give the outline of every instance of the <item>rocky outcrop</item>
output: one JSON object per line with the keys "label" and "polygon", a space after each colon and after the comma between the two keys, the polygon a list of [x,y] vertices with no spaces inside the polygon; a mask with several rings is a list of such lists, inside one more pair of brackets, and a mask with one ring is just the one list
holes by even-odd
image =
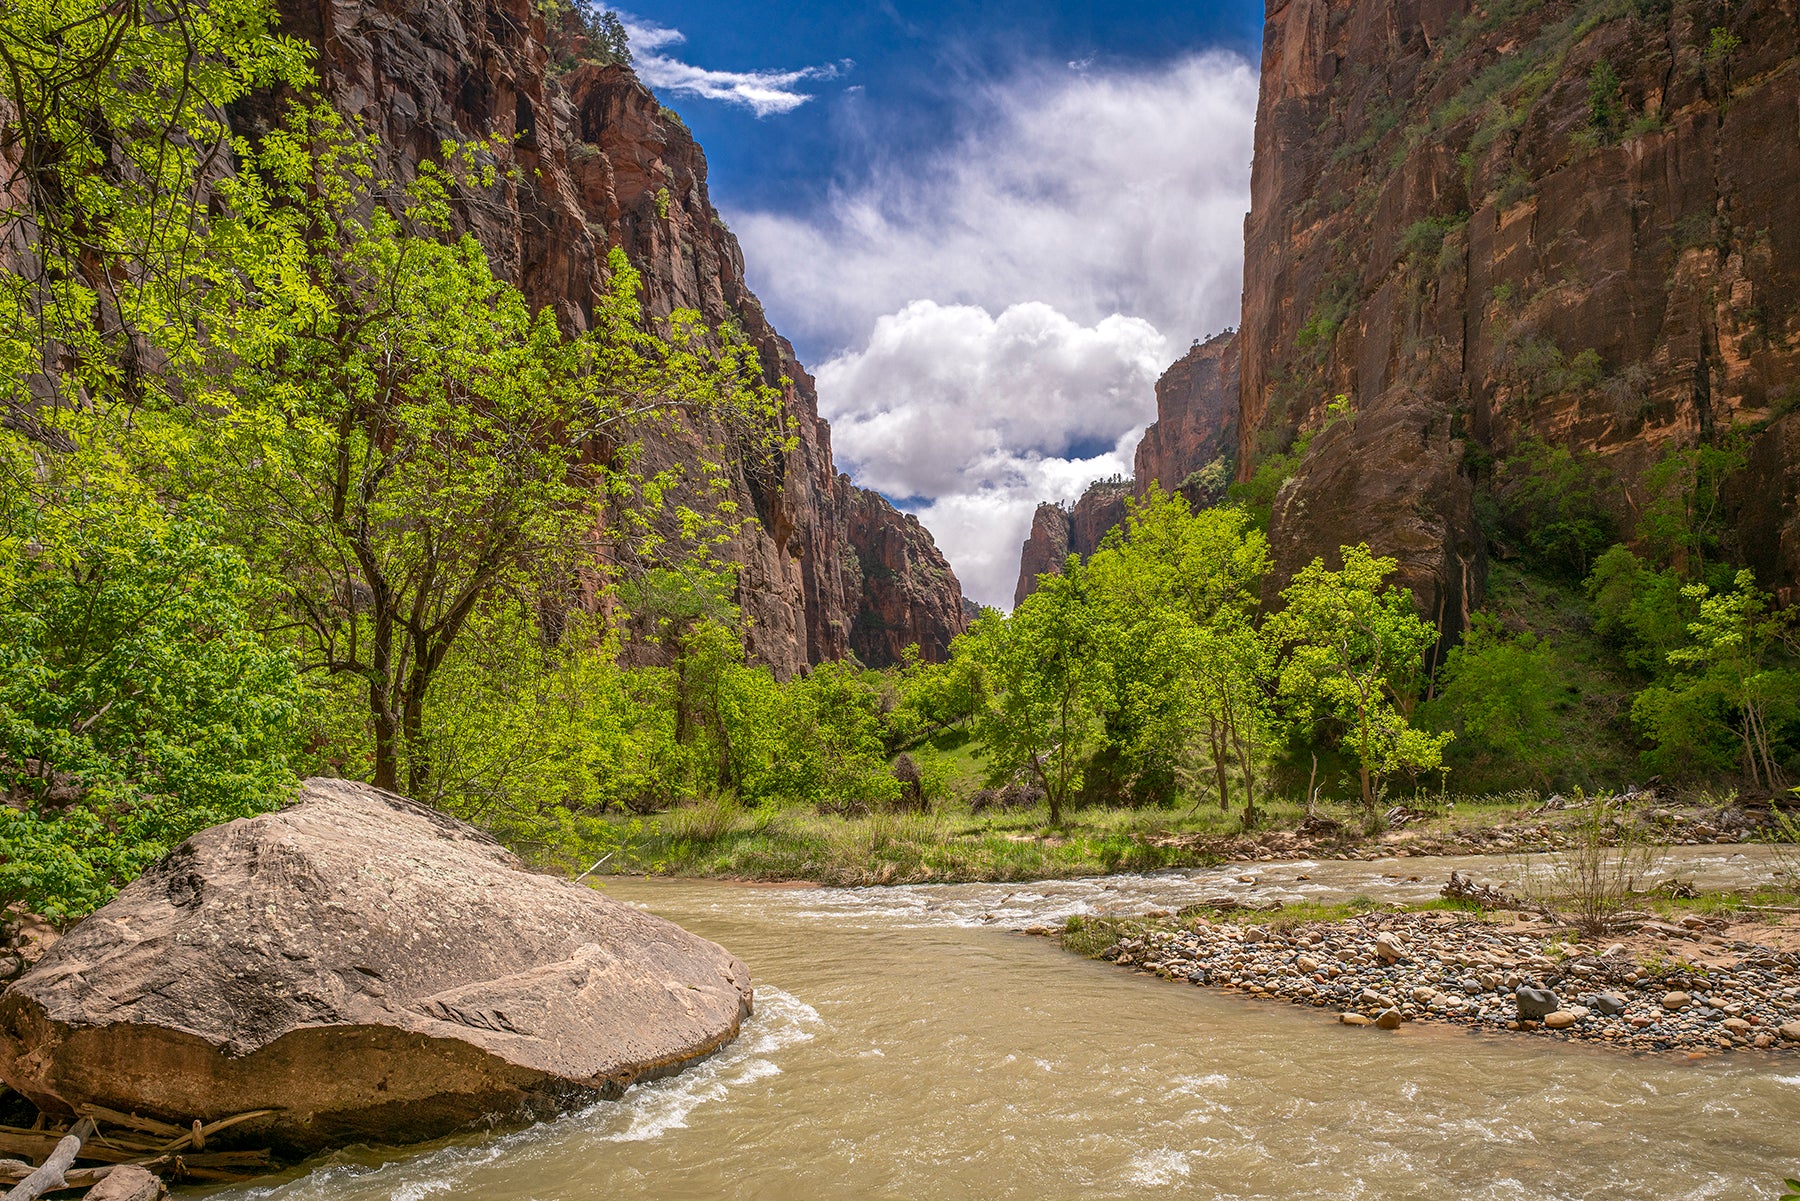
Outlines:
{"label": "rocky outcrop", "polygon": [[1140,497],[1154,484],[1168,491],[1182,491],[1193,504],[1214,501],[1230,480],[1237,449],[1240,368],[1236,332],[1228,331],[1196,344],[1163,374],[1156,385],[1157,421],[1147,428],[1135,452],[1134,488]]}
{"label": "rocky outcrop", "polygon": [[494,1121],[543,1115],[573,1102],[617,1095],[632,1082],[671,1072],[730,1041],[752,1004],[745,967],[720,947],[565,879],[529,873],[508,851],[471,827],[366,785],[315,778],[296,806],[197,833],[69,934],[0,997],[0,1079],[52,1114],[92,1104],[185,1125],[266,1108],[278,1112],[240,1124],[212,1141],[302,1153],[356,1141],[411,1142]]}
{"label": "rocky outcrop", "polygon": [[[847,475],[838,476],[833,511],[843,525],[841,537],[855,557],[844,565],[855,600],[855,616],[850,633],[851,650],[863,664],[900,663],[908,647],[915,646],[926,661],[943,661],[949,657],[950,642],[966,625],[960,587],[925,528],[913,514],[898,514],[880,494],[854,486]],[[956,623],[947,622],[944,615],[953,611],[960,617]]]}
{"label": "rocky outcrop", "polygon": [[[709,200],[704,154],[681,122],[623,67],[586,65],[552,78],[543,21],[527,0],[278,0],[284,31],[313,43],[323,95],[379,135],[389,170],[404,176],[448,140],[495,139],[492,150],[503,175],[492,188],[458,195],[458,220],[485,246],[497,269],[520,286],[534,306],[551,306],[568,329],[585,328],[602,289],[608,248],[620,246],[644,277],[646,306],[654,315],[692,307],[713,323],[734,322],[759,349],[767,380],[782,389],[794,437],[791,451],[771,456],[738,444],[730,496],[749,520],[728,553],[740,565],[739,597],[754,655],[784,674],[855,651],[853,630],[894,616],[860,611],[865,589],[853,569],[858,551],[843,540],[853,511],[861,525],[882,524],[915,548],[908,560],[929,577],[901,585],[920,605],[907,619],[920,630],[920,646],[944,646],[965,625],[954,575],[925,533],[875,495],[846,495],[832,461],[829,427],[819,416],[813,382],[745,284],[742,251]],[[699,458],[699,442],[660,440],[647,449],[655,467]],[[240,128],[254,131],[275,119],[277,97],[263,97],[233,113]],[[709,431],[730,447],[729,432]]]}
{"label": "rocky outcrop", "polygon": [[1779,417],[1800,395],[1800,223],[1794,220],[1793,180],[1800,177],[1800,23],[1793,1],[1725,7],[1696,0],[1546,0],[1545,4],[1477,6],[1472,0],[1269,0],[1244,275],[1238,478],[1328,421],[1331,404],[1354,413],[1353,428],[1314,439],[1275,511],[1270,540],[1283,572],[1353,536],[1402,559],[1401,575],[1430,616],[1464,612],[1482,584],[1473,499],[1488,467],[1533,440],[1589,454],[1619,481],[1610,516],[1629,535],[1646,500],[1645,473],[1671,450],[1741,441],[1763,484],[1743,491],[1727,548],[1792,597],[1800,555],[1790,472],[1792,432]]}
{"label": "rocky outcrop", "polygon": [[1052,503],[1040,504],[1035,512],[1031,532],[1022,547],[1020,576],[1015,589],[1015,606],[1036,590],[1038,575],[1060,572],[1069,554],[1076,554],[1085,560],[1097,550],[1107,533],[1124,520],[1133,487],[1132,481],[1114,478],[1093,483],[1070,509]]}
{"label": "rocky outcrop", "polygon": [[1069,510],[1054,502],[1042,502],[1035,510],[1030,533],[1022,546],[1020,571],[1014,594],[1014,606],[1022,603],[1036,588],[1039,575],[1060,571],[1069,553]]}

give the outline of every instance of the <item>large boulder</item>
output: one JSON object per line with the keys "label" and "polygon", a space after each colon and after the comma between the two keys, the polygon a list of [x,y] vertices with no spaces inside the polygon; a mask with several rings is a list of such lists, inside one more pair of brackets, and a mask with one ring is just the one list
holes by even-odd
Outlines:
{"label": "large boulder", "polygon": [[525,870],[515,857],[474,828],[364,784],[314,778],[296,805],[206,830],[191,838],[69,934],[0,997],[0,1079],[53,1113],[93,1104],[185,1125],[269,1107],[279,1112],[235,1127],[215,1140],[302,1153],[354,1141],[415,1142],[495,1119],[539,1117],[571,1103],[617,1095],[632,1082],[672,1072],[730,1042],[752,1005],[746,967],[719,946],[575,883]]}

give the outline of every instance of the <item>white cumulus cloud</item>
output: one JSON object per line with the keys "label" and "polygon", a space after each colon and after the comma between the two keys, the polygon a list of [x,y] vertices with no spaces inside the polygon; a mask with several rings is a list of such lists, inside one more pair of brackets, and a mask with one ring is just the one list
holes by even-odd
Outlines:
{"label": "white cumulus cloud", "polygon": [[620,15],[633,51],[633,68],[640,79],[652,88],[748,107],[758,117],[791,112],[813,97],[798,86],[809,81],[837,78],[841,69],[840,65],[814,66],[791,70],[763,69],[748,71],[727,71],[697,67],[663,52],[686,41],[684,33],[635,17]]}
{"label": "white cumulus cloud", "polygon": [[834,350],[860,345],[878,319],[917,299],[977,304],[995,313],[1022,301],[1043,301],[1088,325],[1114,313],[1143,317],[1175,338],[1203,337],[1236,320],[1241,289],[1242,223],[1247,208],[1257,79],[1252,64],[1232,54],[1206,53],[1157,70],[1109,74],[1094,66],[1078,74],[1059,64],[1015,78],[969,100],[969,126],[925,162],[886,162],[861,179],[839,185],[826,207],[814,213],[733,212],[728,215],[746,250],[754,287],[789,335],[804,346]]}
{"label": "white cumulus cloud", "polygon": [[1166,339],[1148,321],[1114,314],[1086,327],[1041,301],[1016,304],[995,315],[978,306],[919,301],[878,320],[865,348],[833,357],[816,372],[823,414],[832,422],[835,455],[860,483],[912,503],[954,566],[968,594],[983,603],[1009,605],[1018,568],[1018,551],[1040,499],[1073,500],[1092,479],[1130,471],[1132,449],[1154,412],[1153,383],[1172,355]]}
{"label": "white cumulus cloud", "polygon": [[1154,414],[1154,381],[1190,340],[1237,322],[1257,83],[1253,67],[1240,57],[1208,52],[1154,70],[1114,71],[1049,63],[969,98],[965,125],[924,161],[880,162],[865,177],[840,184],[827,204],[812,213],[735,212],[728,215],[745,248],[752,281],[780,329],[824,361],[817,371],[821,411],[833,423],[835,448],[857,481],[906,502],[931,529],[972,598],[1010,606],[1021,544],[1038,500],[1073,499],[1093,479],[1129,471],[1137,439]]}

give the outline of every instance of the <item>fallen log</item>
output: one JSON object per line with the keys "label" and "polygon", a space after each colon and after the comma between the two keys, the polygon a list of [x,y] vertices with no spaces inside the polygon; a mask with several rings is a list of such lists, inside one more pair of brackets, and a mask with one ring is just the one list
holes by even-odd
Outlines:
{"label": "fallen log", "polygon": [[66,1187],[65,1175],[71,1168],[85,1141],[96,1132],[97,1126],[92,1118],[82,1118],[59,1142],[43,1164],[7,1193],[2,1201],[33,1201],[44,1194]]}
{"label": "fallen log", "polygon": [[143,1117],[137,1114],[129,1114],[91,1104],[79,1106],[78,1115],[94,1118],[98,1122],[114,1126],[120,1126],[164,1139],[180,1137],[186,1132],[183,1127],[151,1118]]}
{"label": "fallen log", "polygon": [[[204,1150],[207,1139],[223,1131],[248,1120],[277,1113],[277,1109],[259,1109],[238,1114],[204,1125],[195,1119],[190,1130],[169,1143],[159,1146],[155,1150],[167,1152],[177,1151],[190,1146],[197,1150]],[[179,1133],[179,1128],[173,1128]]]}
{"label": "fallen log", "polygon": [[[37,1132],[0,1130],[0,1152],[40,1161],[54,1153],[64,1136],[52,1131]],[[158,1153],[160,1149],[152,1146],[115,1146],[110,1140],[96,1137],[87,1140],[80,1150],[80,1159],[112,1164],[128,1162]]]}

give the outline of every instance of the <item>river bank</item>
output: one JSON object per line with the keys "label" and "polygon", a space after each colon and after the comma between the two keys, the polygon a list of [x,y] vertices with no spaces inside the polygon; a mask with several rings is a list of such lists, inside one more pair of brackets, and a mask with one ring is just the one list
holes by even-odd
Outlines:
{"label": "river bank", "polygon": [[1059,936],[1066,948],[1171,980],[1322,1009],[1340,1024],[1395,1029],[1416,1020],[1615,1046],[1639,1051],[1800,1050],[1800,913],[1778,908],[1711,915],[1696,911],[1637,921],[1614,937],[1587,941],[1539,916],[1514,912],[1379,911],[1328,920],[1269,924],[1245,915],[1164,915],[1139,921],[1071,918]]}
{"label": "river bank", "polygon": [[[1053,828],[1043,807],[975,808],[958,802],[920,813],[877,809],[849,814],[778,805],[746,807],[729,800],[692,804],[647,817],[608,818],[607,837],[577,869],[605,856],[603,873],[708,878],[756,882],[805,881],[841,887],[1039,881],[1210,867],[1227,862],[1273,863],[1309,859],[1348,861],[1489,854],[1522,855],[1555,851],[1568,845],[1585,809],[1560,797],[1508,794],[1387,808],[1371,830],[1354,807],[1270,802],[1257,828],[1245,830],[1237,816],[1207,805],[1185,810],[1093,807],[1072,810]],[[1664,846],[1751,846],[1769,838],[1767,814],[1725,795],[1666,800],[1643,792],[1631,808],[1642,841]]]}

